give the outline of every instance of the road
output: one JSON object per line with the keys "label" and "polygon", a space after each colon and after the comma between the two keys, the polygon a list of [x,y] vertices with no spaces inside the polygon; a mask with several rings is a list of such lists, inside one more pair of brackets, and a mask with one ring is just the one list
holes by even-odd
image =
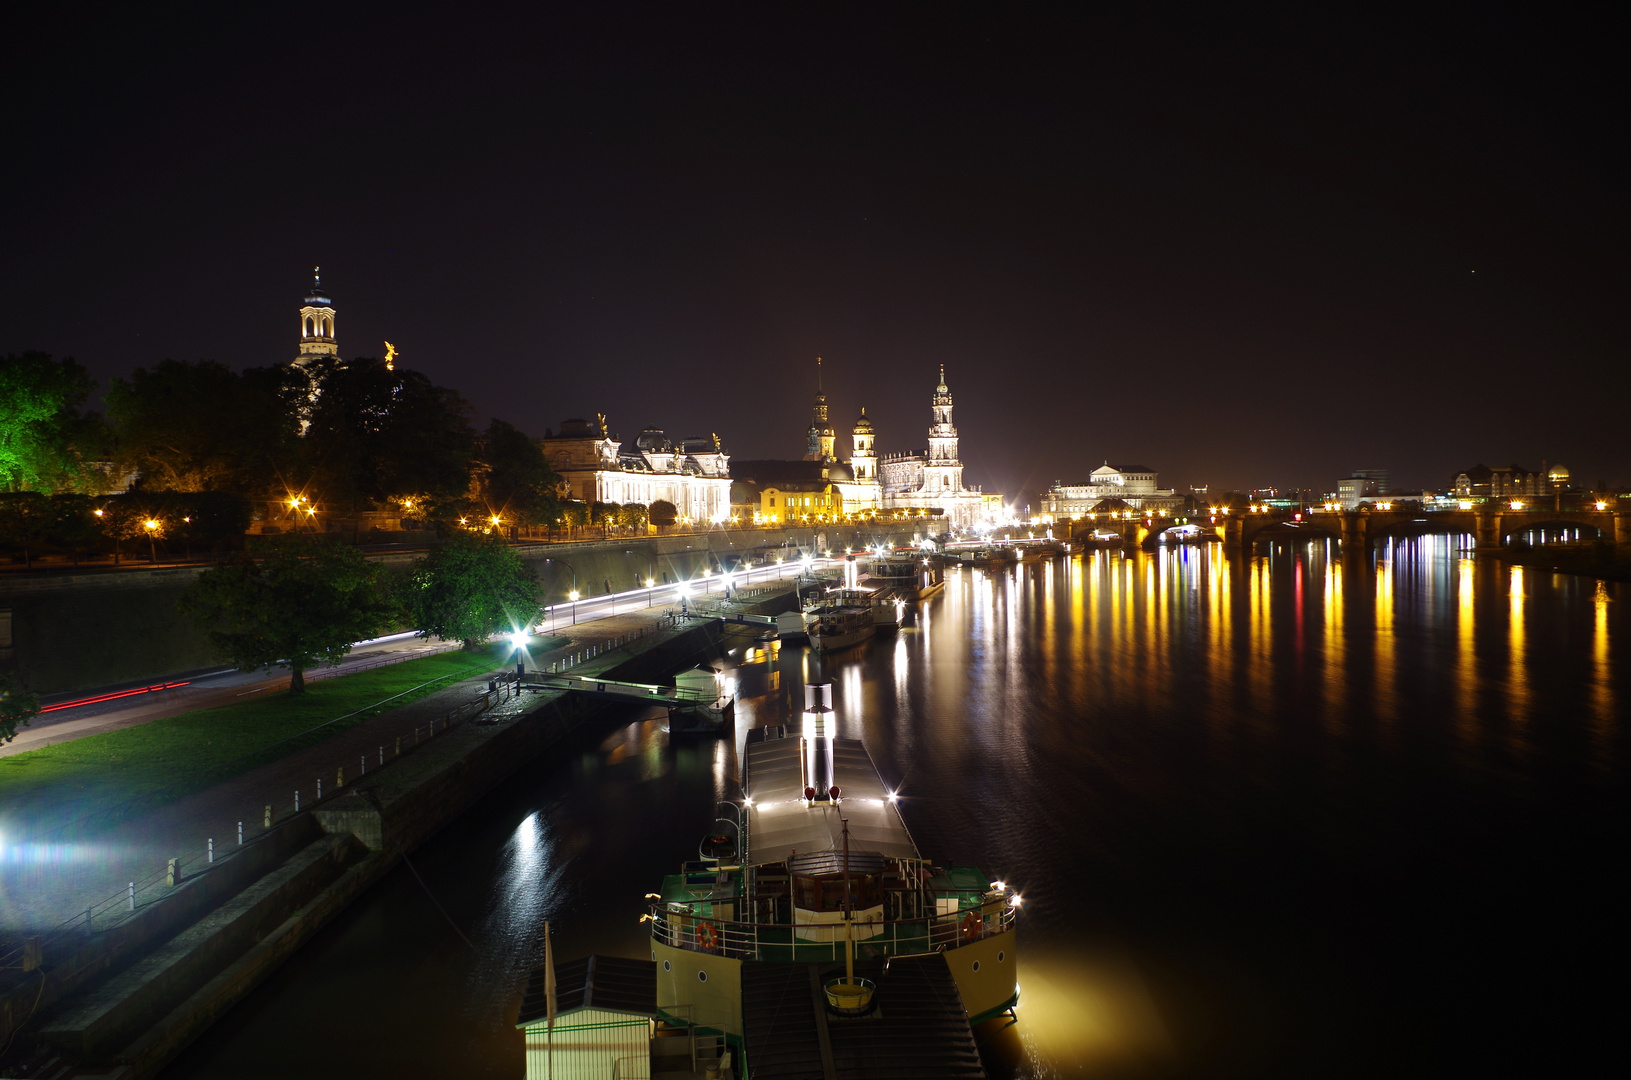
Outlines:
{"label": "road", "polygon": [[[249,696],[288,688],[288,672],[270,668],[248,673],[226,670],[199,675],[184,683],[153,691],[127,687],[87,694],[75,700],[51,704],[11,741],[0,746],[0,758],[185,712],[235,703]],[[828,566],[836,560],[816,559],[809,563],[772,564],[730,574],[719,574],[568,602],[547,608],[534,631],[573,640],[587,633],[577,628],[604,618],[673,606],[703,604],[723,598],[725,591],[759,586],[797,574],[806,568]],[[308,671],[308,682],[457,648],[457,643],[426,641],[408,631],[357,643],[339,667]],[[146,685],[161,685],[164,680],[154,680]]]}

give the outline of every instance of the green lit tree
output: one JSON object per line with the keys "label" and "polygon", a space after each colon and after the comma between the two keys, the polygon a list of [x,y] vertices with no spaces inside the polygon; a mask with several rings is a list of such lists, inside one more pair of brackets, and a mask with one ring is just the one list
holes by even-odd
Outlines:
{"label": "green lit tree", "polygon": [[101,490],[106,477],[95,465],[106,445],[106,428],[98,415],[79,411],[95,386],[86,369],[71,358],[56,361],[46,353],[31,352],[0,357],[0,490]]}
{"label": "green lit tree", "polygon": [[304,692],[304,671],[319,664],[338,665],[355,642],[374,636],[390,625],[396,612],[383,582],[382,569],[351,547],[286,536],[265,545],[261,558],[242,552],[201,575],[177,606],[208,632],[211,642],[243,672],[267,666],[285,667],[291,671],[290,693]]}
{"label": "green lit tree", "polygon": [[479,649],[492,635],[522,629],[532,624],[542,613],[535,578],[513,549],[500,540],[467,532],[456,533],[410,567],[402,598],[412,626],[421,636],[460,641],[467,650]]}
{"label": "green lit tree", "polygon": [[26,690],[16,676],[8,673],[0,673],[0,743],[8,742],[15,738],[18,726],[27,726],[40,709],[37,696]]}

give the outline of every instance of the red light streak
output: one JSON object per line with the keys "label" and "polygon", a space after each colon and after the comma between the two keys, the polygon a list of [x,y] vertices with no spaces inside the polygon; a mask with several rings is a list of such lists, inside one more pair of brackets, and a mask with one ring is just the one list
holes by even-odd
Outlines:
{"label": "red light streak", "polygon": [[140,688],[57,704],[39,709],[40,713],[44,713],[108,701],[135,695],[190,685],[190,681],[170,682]]}

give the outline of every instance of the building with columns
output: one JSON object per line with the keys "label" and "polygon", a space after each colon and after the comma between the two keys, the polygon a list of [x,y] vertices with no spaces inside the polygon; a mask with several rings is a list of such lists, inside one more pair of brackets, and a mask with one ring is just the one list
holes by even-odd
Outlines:
{"label": "building with columns", "polygon": [[1181,507],[1185,500],[1174,489],[1159,489],[1157,472],[1142,466],[1112,467],[1106,464],[1094,470],[1086,484],[1065,484],[1057,481],[1042,496],[1040,512],[1057,517],[1073,517],[1095,511],[1105,499],[1117,500],[1134,510],[1168,510]]}
{"label": "building with columns", "polygon": [[649,504],[661,499],[674,504],[680,517],[696,523],[720,522],[730,517],[730,455],[724,451],[717,434],[707,438],[691,436],[675,442],[657,427],[644,429],[631,446],[609,432],[604,414],[594,420],[570,419],[563,422],[559,434],[547,434],[539,443],[570,498],[587,503]]}

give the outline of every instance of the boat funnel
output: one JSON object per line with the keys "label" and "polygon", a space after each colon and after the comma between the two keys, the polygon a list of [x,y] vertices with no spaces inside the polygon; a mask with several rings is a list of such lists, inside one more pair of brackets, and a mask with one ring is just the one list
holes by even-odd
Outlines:
{"label": "boat funnel", "polygon": [[805,708],[802,727],[806,799],[829,800],[834,773],[834,715],[831,709],[831,684],[806,684],[805,689]]}

